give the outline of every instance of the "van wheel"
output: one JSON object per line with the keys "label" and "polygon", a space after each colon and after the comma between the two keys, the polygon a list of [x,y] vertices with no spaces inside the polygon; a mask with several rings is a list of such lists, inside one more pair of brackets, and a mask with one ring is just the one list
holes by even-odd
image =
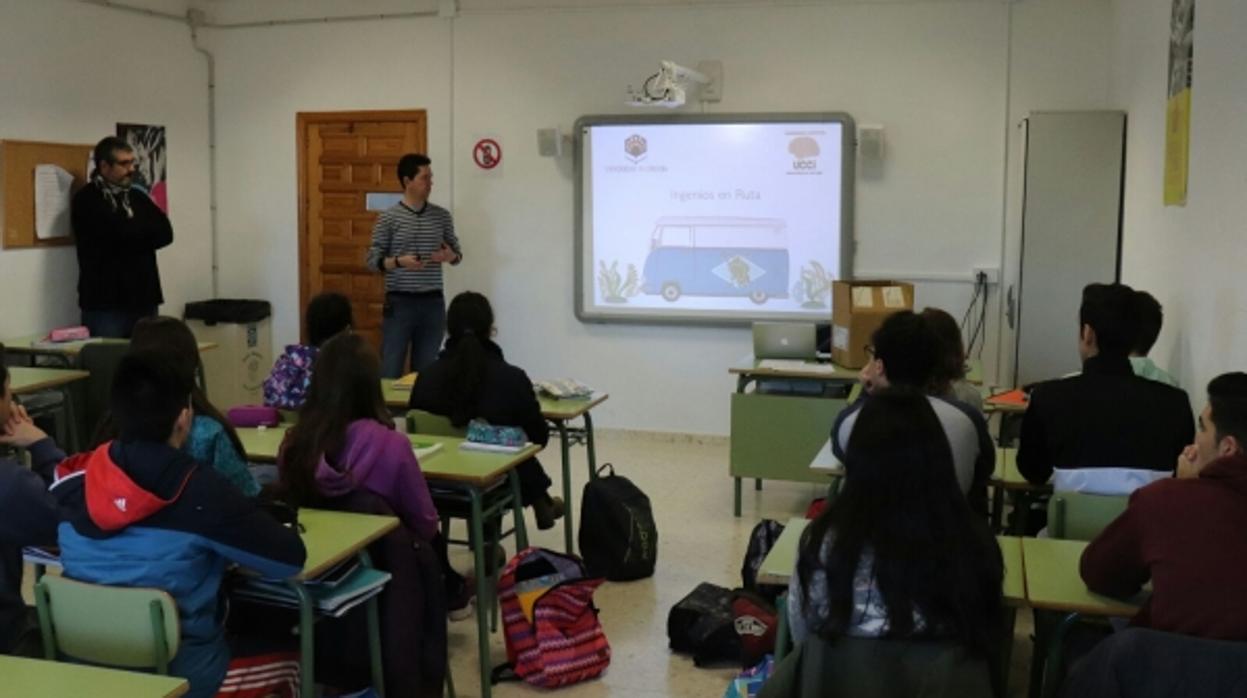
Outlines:
{"label": "van wheel", "polygon": [[672,282],[668,282],[662,285],[661,294],[665,301],[672,302],[677,301],[681,294],[681,290],[678,284]]}
{"label": "van wheel", "polygon": [[765,303],[768,297],[764,291],[756,290],[751,292],[749,296],[750,300],[754,303],[760,305]]}

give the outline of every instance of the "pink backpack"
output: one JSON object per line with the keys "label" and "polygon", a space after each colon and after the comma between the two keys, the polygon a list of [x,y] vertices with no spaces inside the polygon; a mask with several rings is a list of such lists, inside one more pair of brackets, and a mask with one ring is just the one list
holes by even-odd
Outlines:
{"label": "pink backpack", "polygon": [[503,570],[498,589],[503,621],[508,663],[494,669],[493,683],[517,678],[540,688],[554,688],[598,677],[604,672],[610,662],[611,651],[592,600],[593,592],[605,580],[587,577],[580,559],[540,548],[531,547],[517,553]]}

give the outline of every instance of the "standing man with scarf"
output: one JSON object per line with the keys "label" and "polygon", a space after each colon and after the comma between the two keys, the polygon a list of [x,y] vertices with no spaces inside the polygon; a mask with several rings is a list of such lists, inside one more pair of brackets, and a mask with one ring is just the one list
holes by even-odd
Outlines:
{"label": "standing man with scarf", "polygon": [[130,191],[137,162],[133,150],[124,140],[110,136],[98,142],[93,154],[96,168],[89,183],[76,193],[72,201],[71,214],[79,266],[78,292],[83,324],[87,326],[92,336],[128,338],[138,319],[155,315],[163,299],[155,251],[172,243],[173,232],[168,218],[145,193]]}

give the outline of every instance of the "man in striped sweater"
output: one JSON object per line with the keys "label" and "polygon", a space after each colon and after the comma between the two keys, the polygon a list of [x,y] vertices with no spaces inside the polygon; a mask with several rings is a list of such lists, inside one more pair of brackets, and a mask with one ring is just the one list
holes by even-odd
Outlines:
{"label": "man in striped sweater", "polygon": [[428,201],[433,179],[430,159],[422,154],[406,154],[398,161],[397,174],[404,193],[399,203],[380,214],[374,227],[365,265],[385,275],[385,299],[382,328],[382,377],[399,377],[404,373],[403,361],[410,347],[410,371],[419,371],[436,358],[445,330],[445,310],[442,266],[445,262],[456,266],[463,258],[450,213],[445,209]]}

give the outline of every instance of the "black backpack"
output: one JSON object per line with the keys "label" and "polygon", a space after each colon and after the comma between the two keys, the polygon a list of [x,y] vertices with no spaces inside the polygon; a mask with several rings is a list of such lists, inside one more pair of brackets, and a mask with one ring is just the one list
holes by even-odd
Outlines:
{"label": "black backpack", "polygon": [[743,561],[741,571],[743,588],[757,594],[773,604],[778,597],[786,588],[779,585],[757,584],[757,573],[766,557],[784,530],[785,525],[773,519],[764,519],[755,526],[751,533],[748,548]]}
{"label": "black backpack", "polygon": [[[656,565],[658,536],[649,498],[627,478],[615,475],[613,467],[609,462],[598,469],[599,477],[589,481],[583,488],[579,540],[580,552],[590,575],[603,577],[612,581],[630,581],[652,576]],[[608,468],[610,473],[601,475]]]}
{"label": "black backpack", "polygon": [[742,640],[736,629],[733,607],[734,591],[704,581],[671,609],[668,616],[667,627],[670,649],[677,652],[691,654],[696,666],[725,662],[739,663],[742,653]]}

